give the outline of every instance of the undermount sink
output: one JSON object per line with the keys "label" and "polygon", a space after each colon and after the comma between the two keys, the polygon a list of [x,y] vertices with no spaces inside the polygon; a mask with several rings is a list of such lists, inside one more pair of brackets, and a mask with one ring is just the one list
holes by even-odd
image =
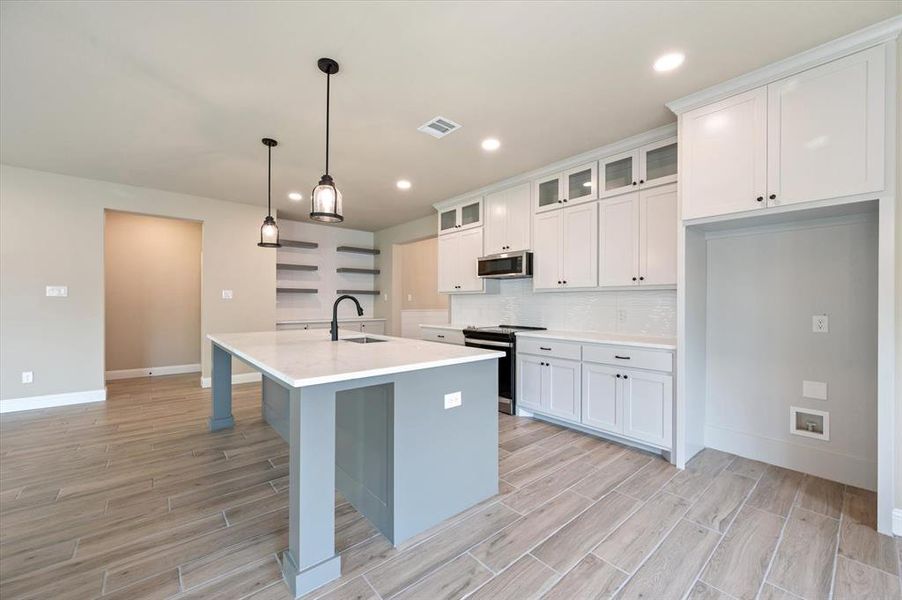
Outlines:
{"label": "undermount sink", "polygon": [[344,341],[356,343],[361,344],[382,342],[386,342],[389,340],[363,336],[365,337],[353,338],[349,338],[342,340]]}

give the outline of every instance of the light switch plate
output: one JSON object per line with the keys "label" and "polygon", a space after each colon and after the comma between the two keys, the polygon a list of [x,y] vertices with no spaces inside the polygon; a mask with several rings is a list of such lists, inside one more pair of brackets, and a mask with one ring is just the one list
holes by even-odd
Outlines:
{"label": "light switch plate", "polygon": [[827,384],[824,382],[811,381],[803,380],[802,393],[803,397],[822,400],[827,400]]}
{"label": "light switch plate", "polygon": [[68,297],[68,290],[67,286],[46,286],[46,297]]}
{"label": "light switch plate", "polygon": [[451,393],[444,395],[444,408],[448,409],[456,407],[461,406],[462,402],[462,393],[459,391]]}
{"label": "light switch plate", "polygon": [[26,384],[33,383],[33,371],[23,371],[21,374],[21,383]]}
{"label": "light switch plate", "polygon": [[812,315],[812,331],[816,333],[827,333],[829,330],[829,323],[828,316],[824,314],[825,315]]}
{"label": "light switch plate", "polygon": [[233,297],[233,290],[226,289],[222,289],[222,299],[227,300],[231,300]]}

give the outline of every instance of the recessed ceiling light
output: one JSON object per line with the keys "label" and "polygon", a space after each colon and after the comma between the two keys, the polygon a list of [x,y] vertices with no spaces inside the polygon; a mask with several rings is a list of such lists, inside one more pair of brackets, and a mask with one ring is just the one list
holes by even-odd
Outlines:
{"label": "recessed ceiling light", "polygon": [[498,139],[494,138],[488,138],[483,140],[481,144],[482,148],[487,151],[494,151],[500,148],[501,143]]}
{"label": "recessed ceiling light", "polygon": [[302,194],[298,192],[292,192],[288,193],[288,198],[293,201],[298,201],[302,200]]}
{"label": "recessed ceiling light", "polygon": [[403,180],[398,180],[396,183],[397,188],[404,190],[410,189],[412,185],[410,181],[401,179]]}
{"label": "recessed ceiling light", "polygon": [[685,57],[683,53],[677,52],[673,52],[662,55],[655,61],[654,66],[655,71],[661,72],[665,72],[673,70],[679,67],[684,61]]}

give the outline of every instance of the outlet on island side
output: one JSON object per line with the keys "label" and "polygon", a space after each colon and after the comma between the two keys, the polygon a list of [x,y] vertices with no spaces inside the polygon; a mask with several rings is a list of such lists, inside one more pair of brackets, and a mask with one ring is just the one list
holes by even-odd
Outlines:
{"label": "outlet on island side", "polygon": [[815,333],[828,333],[829,329],[829,322],[828,317],[825,313],[820,315],[812,315],[812,331]]}
{"label": "outlet on island side", "polygon": [[21,383],[26,384],[33,383],[33,371],[23,371],[21,374]]}
{"label": "outlet on island side", "polygon": [[444,395],[444,408],[448,409],[456,407],[461,406],[462,402],[462,393],[459,391],[451,393]]}

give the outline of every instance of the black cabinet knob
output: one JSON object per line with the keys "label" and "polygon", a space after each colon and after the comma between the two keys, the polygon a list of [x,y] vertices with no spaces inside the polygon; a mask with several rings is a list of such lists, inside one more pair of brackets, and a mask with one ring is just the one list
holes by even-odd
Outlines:
{"label": "black cabinet knob", "polygon": [[558,282],[557,282],[559,285],[562,284],[562,281],[558,280]]}
{"label": "black cabinet knob", "polygon": [[639,279],[640,281],[644,281],[644,276],[640,276]]}
{"label": "black cabinet knob", "polygon": [[637,277],[632,277],[632,281],[635,281],[633,282],[637,281]]}
{"label": "black cabinet knob", "polygon": [[646,181],[640,179],[639,182],[641,184],[642,184]]}
{"label": "black cabinet knob", "polygon": [[565,199],[563,199],[564,204],[565,203],[568,201],[565,197]]}
{"label": "black cabinet knob", "polygon": [[765,199],[764,198],[763,196],[758,196],[756,199],[756,201],[761,202]]}
{"label": "black cabinet knob", "polygon": [[628,379],[628,376],[627,375],[623,375],[624,380],[625,379]]}
{"label": "black cabinet knob", "polygon": [[621,375],[620,374],[616,374],[616,378],[621,378]]}
{"label": "black cabinet knob", "polygon": [[563,203],[563,200],[559,200],[558,203]]}
{"label": "black cabinet knob", "polygon": [[770,196],[769,194],[769,199],[773,200],[776,199],[776,195],[775,194],[771,194]]}
{"label": "black cabinet knob", "polygon": [[563,280],[563,284],[567,284],[567,281],[565,280]]}
{"label": "black cabinet knob", "polygon": [[632,183],[633,186],[636,186],[637,184],[636,180],[635,182],[634,180]]}

